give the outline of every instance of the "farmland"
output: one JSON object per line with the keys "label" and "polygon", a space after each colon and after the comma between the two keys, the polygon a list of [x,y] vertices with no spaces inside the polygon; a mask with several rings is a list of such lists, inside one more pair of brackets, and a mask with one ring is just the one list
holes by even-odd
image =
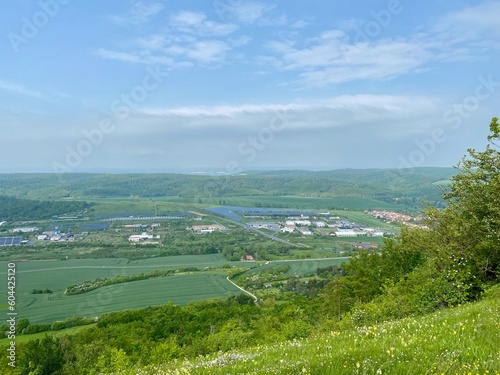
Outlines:
{"label": "farmland", "polygon": [[[17,292],[22,293],[28,293],[35,287],[41,289],[46,287],[54,291],[64,291],[68,285],[98,278],[108,278],[121,275],[128,275],[165,269],[173,269],[185,267],[220,267],[226,263],[223,256],[219,254],[208,254],[210,255],[162,257],[133,261],[124,258],[80,259],[56,260],[20,262],[16,265],[17,276]],[[1,267],[0,277],[4,277],[6,273],[6,263],[2,262]],[[0,285],[0,293],[6,293],[5,285]]]}
{"label": "farmland", "polygon": [[[182,305],[194,301],[236,294],[240,292],[236,287],[227,281],[222,266],[226,264],[240,269],[255,267],[256,262],[226,262],[221,253],[207,255],[175,256],[132,261],[125,259],[79,259],[20,262],[16,264],[17,284],[17,307],[21,317],[29,319],[31,323],[49,323],[72,316],[95,317],[107,312],[139,308],[171,302]],[[63,293],[66,287],[86,280],[144,273],[154,270],[176,269],[185,267],[211,268],[209,270],[191,273],[182,273],[169,276],[105,286],[84,294],[68,296]],[[339,265],[346,259],[316,259],[314,260],[280,261],[257,267],[258,270],[285,264],[290,266],[290,275],[307,275],[315,272],[317,268],[335,264]],[[29,294],[33,288],[52,290],[53,294]],[[0,277],[6,277],[6,263],[2,263]],[[7,312],[7,305],[1,305],[0,313]],[[6,289],[0,289],[0,295],[6,295]]]}
{"label": "farmland", "polygon": [[[381,201],[372,199],[360,198],[321,198],[311,197],[289,196],[239,196],[237,197],[226,197],[222,199],[223,203],[230,206],[255,207],[289,208],[294,209],[343,209],[354,210],[377,209],[402,209],[401,205]],[[221,204],[221,198],[208,198],[203,200],[204,204]]]}
{"label": "farmland", "polygon": [[307,276],[314,274],[317,270],[319,268],[327,267],[335,265],[339,266],[343,263],[348,261],[349,258],[343,257],[337,258],[319,259],[299,260],[279,261],[275,261],[261,266],[257,268],[253,268],[244,273],[249,274],[263,271],[268,269],[285,265],[289,266],[290,268],[287,273],[292,276],[297,275],[302,277]]}
{"label": "farmland", "polygon": [[50,295],[23,295],[19,297],[17,306],[23,317],[27,318],[33,323],[48,323],[74,316],[90,317],[97,316],[107,312],[141,308],[171,302],[182,305],[194,301],[226,296],[230,294],[236,294],[240,291],[225,279],[224,275],[206,272],[202,273],[185,274],[126,283],[104,287],[84,294],[72,296],[65,296],[61,291]]}
{"label": "farmland", "polygon": [[[107,312],[139,308],[171,302],[185,304],[194,301],[240,293],[226,278],[232,269],[251,269],[250,274],[282,265],[289,265],[288,276],[301,278],[313,276],[318,268],[341,264],[345,259],[334,257],[350,255],[355,249],[352,245],[364,241],[382,244],[381,237],[339,238],[328,235],[335,229],[311,227],[315,235],[303,236],[298,233],[291,234],[275,233],[269,230],[250,230],[244,226],[251,221],[268,220],[282,224],[290,216],[309,216],[314,220],[336,223],[334,217],[391,232],[397,232],[397,227],[364,214],[364,209],[403,209],[403,205],[366,197],[311,197],[287,195],[250,195],[217,197],[159,196],[144,198],[132,194],[128,196],[80,197],[76,194],[65,197],[64,201],[86,201],[91,207],[82,215],[65,219],[63,211],[59,219],[35,220],[30,224],[50,232],[56,227],[62,232],[72,231],[76,236],[76,242],[33,241],[33,235],[23,235],[31,242],[27,246],[16,248],[1,248],[1,259],[28,259],[29,261],[16,263],[17,308],[24,318],[28,318],[32,324],[48,323],[74,316],[95,317]],[[118,276],[146,274],[156,270],[176,270],[188,267],[199,268],[195,273],[177,272],[171,275],[104,286],[78,295],[64,295],[67,286],[98,279],[110,279]],[[228,230],[200,236],[185,229],[194,225],[222,223]],[[156,236],[155,242],[144,246],[129,243],[128,236],[146,231]],[[250,254],[259,262],[239,262],[240,257]],[[0,263],[0,277],[6,277],[6,263]],[[33,290],[49,290],[54,293],[32,294]],[[252,216],[262,215],[262,219],[246,217],[243,213],[244,209]],[[0,286],[0,295],[7,295],[6,284]],[[176,216],[171,220],[161,220],[163,214]],[[125,224],[139,224],[138,229],[126,228]],[[6,312],[7,305],[1,304],[0,313]],[[227,221],[227,213],[234,214],[228,218],[241,223]],[[323,216],[317,216],[318,212],[328,212]],[[151,228],[153,222],[160,224]]]}
{"label": "farmland", "polygon": [[[174,269],[185,267],[212,268],[219,268],[226,263],[223,256],[217,254],[209,255],[168,257],[134,261],[126,259],[73,259],[62,261],[55,260],[22,262],[16,264],[17,283],[16,287],[18,308],[23,317],[28,318],[33,323],[51,322],[75,315],[82,316],[100,315],[105,312],[160,304],[170,301],[181,304],[202,299],[225,296],[229,293],[239,293],[237,289],[225,279],[224,275],[215,271],[208,271],[191,274],[183,274],[104,287],[82,295],[65,297],[64,292],[67,286],[88,280],[149,272],[153,270]],[[55,293],[52,294],[29,294],[33,288],[40,289],[48,288]],[[2,262],[0,276],[6,278],[7,264]],[[6,284],[1,284],[0,295],[6,296]],[[0,312],[6,312],[7,306],[3,305]],[[239,267],[252,265],[237,263]]]}
{"label": "farmland", "polygon": [[[243,224],[252,219],[242,216],[242,210],[263,214],[283,210],[282,216],[273,217],[268,220],[284,221],[286,216],[306,214],[314,216],[317,210],[326,211],[338,205],[346,208],[329,213],[347,220],[390,230],[395,228],[354,208],[389,208],[395,205],[369,199],[244,196],[225,201],[241,206],[220,206],[211,213],[207,208],[222,203],[206,197],[201,204],[189,198],[165,197],[153,200],[129,198],[89,198],[92,207],[83,218],[64,221],[50,220],[34,223],[47,231],[57,226],[62,231],[72,230],[89,232],[71,243],[52,243],[48,241],[35,241],[25,248],[3,248],[3,259],[30,259],[16,264],[17,309],[33,324],[54,322],[72,316],[94,317],[107,312],[139,308],[171,302],[183,305],[193,301],[236,294],[241,292],[225,278],[232,268],[249,269],[259,265],[253,272],[287,264],[289,268],[288,276],[308,277],[314,274],[318,268],[341,264],[345,259],[315,259],[336,257],[342,254],[349,255],[354,249],[351,243],[368,240],[364,238],[350,238],[342,239],[330,236],[331,228],[314,229],[315,236],[307,236],[279,234],[265,237],[266,231],[259,233],[225,221],[227,231],[203,236],[191,234],[186,228],[195,224],[220,222],[227,208],[239,214]],[[110,279],[118,276],[143,274],[158,270],[176,270],[188,267],[200,269],[193,273],[175,273],[171,275],[104,286],[83,294],[65,296],[64,292],[68,286],[98,279]],[[143,217],[154,217],[166,212],[177,213],[178,219],[161,221],[161,225],[153,230],[162,240],[149,246],[132,246],[127,239],[132,232],[125,230],[124,223],[147,223]],[[251,253],[259,261],[273,260],[268,265],[261,262],[239,262],[240,256]],[[1,264],[0,278],[6,276],[6,263]],[[49,290],[54,293],[32,294],[33,290]],[[6,295],[6,285],[0,285],[0,295]],[[373,238],[369,240],[381,244],[381,238]],[[7,305],[0,307],[0,313],[6,311]],[[266,211],[265,206],[269,206],[272,211]],[[326,216],[315,220],[327,220]],[[102,228],[95,224],[105,224]]]}

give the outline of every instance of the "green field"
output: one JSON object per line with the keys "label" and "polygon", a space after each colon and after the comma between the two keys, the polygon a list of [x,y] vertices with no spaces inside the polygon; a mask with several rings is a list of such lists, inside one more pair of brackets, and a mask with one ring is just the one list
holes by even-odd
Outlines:
{"label": "green field", "polygon": [[[161,304],[170,301],[181,305],[192,301],[216,297],[223,297],[229,294],[239,292],[220,272],[208,271],[185,275],[177,275],[108,286],[81,295],[67,296],[63,294],[67,286],[89,280],[150,272],[154,270],[173,269],[188,267],[220,267],[227,263],[222,255],[218,254],[162,257],[136,261],[119,258],[113,259],[55,260],[22,262],[16,263],[16,307],[20,317],[29,318],[32,323],[51,322],[71,316],[95,316],[105,312]],[[7,283],[0,283],[0,296],[7,303]],[[0,265],[0,277],[7,279],[7,263],[3,261]],[[54,294],[30,294],[31,289],[46,289],[52,290]],[[251,263],[232,262],[233,267],[252,267]],[[6,303],[1,303],[0,313],[7,313]]]}
{"label": "green field", "polygon": [[[21,317],[30,319],[30,323],[47,323],[73,316],[95,317],[107,312],[139,308],[171,302],[178,304],[184,304],[194,301],[218,297],[224,297],[230,294],[238,294],[239,290],[226,280],[225,275],[219,271],[206,271],[162,277],[107,286],[83,294],[67,296],[63,294],[67,286],[89,280],[150,272],[154,270],[171,269],[186,267],[220,267],[227,263],[221,254],[166,257],[135,261],[125,259],[102,259],[33,261],[16,263],[16,310]],[[276,261],[254,268],[260,270],[285,264],[291,267],[289,274],[305,276],[315,273],[318,267],[324,267],[336,264],[339,265],[347,259],[320,259],[289,261]],[[230,262],[231,265],[240,268],[248,268],[256,266],[255,262]],[[53,294],[30,294],[31,289],[51,289]],[[5,283],[1,285],[0,295],[7,303],[7,292]],[[7,264],[2,262],[0,277],[7,278]],[[1,303],[0,314],[7,314],[7,304]]]}
{"label": "green field", "polygon": [[400,230],[397,224],[395,225],[386,223],[382,220],[376,218],[361,211],[335,211],[335,215],[347,218],[348,220],[356,222],[360,224],[376,228],[379,228],[383,230],[394,232],[399,232]]}
{"label": "green field", "polygon": [[146,211],[154,212],[156,207],[157,212],[168,211],[172,211],[176,212],[188,210],[193,207],[190,204],[187,208],[183,201],[183,200],[177,197],[166,197],[146,199],[142,198],[130,198],[122,197],[120,198],[99,198],[95,199],[89,198],[85,198],[85,201],[96,204],[94,205],[92,210],[94,214],[104,214],[124,212],[148,212]]}
{"label": "green field", "polygon": [[[188,267],[196,267],[200,268],[211,267],[220,267],[227,263],[222,254],[210,254],[206,255],[193,255],[161,257],[132,261],[122,258],[54,260],[21,262],[16,263],[16,292],[21,293],[29,293],[33,288],[40,289],[48,288],[54,291],[64,291],[68,285],[98,278],[109,278],[118,276],[145,273],[155,270],[172,269]],[[0,278],[6,278],[7,272],[7,262],[0,262]],[[0,283],[0,295],[4,295],[6,291],[6,283]],[[234,262],[233,265],[241,266],[240,262]]]}
{"label": "green field", "polygon": [[[325,250],[338,249],[342,250],[344,246],[341,245],[360,243],[363,242],[372,242],[383,246],[383,237],[370,237],[366,236],[354,237],[338,237],[326,235],[322,236],[310,236],[294,237],[288,234],[280,234],[276,236],[294,243],[299,243],[318,249],[323,249],[323,255],[316,257],[331,257],[333,253]],[[292,251],[295,256],[299,254],[303,257],[311,258],[315,256],[309,256],[309,254],[318,253],[319,250],[308,250],[294,250]],[[350,248],[350,250],[354,250],[354,248]]]}
{"label": "green field", "polygon": [[[159,305],[169,302],[177,304],[186,304],[193,301],[226,296],[230,294],[239,294],[239,290],[226,280],[225,275],[207,272],[199,273],[185,274],[124,283],[103,287],[84,294],[67,296],[60,292],[49,294],[30,295],[24,294],[18,296],[16,307],[18,317],[28,318],[31,323],[48,323],[64,319],[71,316],[94,317],[107,312],[141,308],[154,305]],[[7,311],[1,311],[4,315]]]}
{"label": "green field", "polygon": [[290,266],[290,270],[288,272],[289,275],[304,276],[310,275],[315,273],[318,268],[326,267],[336,265],[340,266],[343,263],[349,261],[349,258],[345,257],[343,258],[315,259],[311,259],[282,261],[276,261],[270,262],[259,267],[253,268],[245,272],[245,274],[259,272],[271,268],[285,265]]}
{"label": "green field", "polygon": [[216,198],[181,198],[174,196],[159,197],[153,199],[112,198],[84,199],[88,202],[94,203],[93,212],[97,214],[137,211],[155,211],[155,205],[158,212],[165,211],[191,211],[197,207],[200,208],[223,204],[224,205],[244,207],[263,207],[297,209],[314,209],[327,210],[338,209],[357,210],[362,211],[368,209],[380,209],[401,211],[407,209],[403,205],[370,199],[360,198],[324,198],[293,196],[283,196],[264,195],[260,196],[239,196]]}
{"label": "green field", "polygon": [[[26,343],[31,340],[42,339],[47,335],[54,337],[60,337],[66,335],[72,335],[78,332],[88,328],[95,327],[95,323],[83,326],[78,326],[64,329],[56,331],[48,331],[32,334],[16,335],[16,344],[22,343]],[[11,340],[12,339],[6,338],[2,338],[4,339],[0,339],[0,346],[8,346]]]}
{"label": "green field", "polygon": [[222,200],[225,205],[245,207],[274,207],[296,209],[319,209],[323,210],[330,209],[342,209],[357,210],[376,209],[399,210],[406,208],[394,203],[389,203],[372,199],[354,198],[320,198],[310,197],[288,196],[239,196],[237,197],[211,198],[203,199],[203,203],[208,203],[219,204]]}

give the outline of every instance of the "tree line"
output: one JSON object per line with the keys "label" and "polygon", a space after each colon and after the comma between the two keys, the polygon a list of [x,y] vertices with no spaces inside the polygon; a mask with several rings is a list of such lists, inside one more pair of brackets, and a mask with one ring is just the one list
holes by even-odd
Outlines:
{"label": "tree line", "polygon": [[36,200],[20,199],[9,196],[0,195],[0,220],[10,221],[19,220],[29,220],[38,219],[42,220],[51,219],[55,216],[73,213],[79,213],[91,207],[91,204],[85,202],[75,201],[40,201]]}

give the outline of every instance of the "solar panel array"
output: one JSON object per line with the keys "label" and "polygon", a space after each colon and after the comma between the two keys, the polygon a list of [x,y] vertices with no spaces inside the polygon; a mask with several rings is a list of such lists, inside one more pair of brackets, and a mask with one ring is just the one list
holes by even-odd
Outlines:
{"label": "solar panel array", "polygon": [[21,245],[22,237],[0,237],[0,246]]}

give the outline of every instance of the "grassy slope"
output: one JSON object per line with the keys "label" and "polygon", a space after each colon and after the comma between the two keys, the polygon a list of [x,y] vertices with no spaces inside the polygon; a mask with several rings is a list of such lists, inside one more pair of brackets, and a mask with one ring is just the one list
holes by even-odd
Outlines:
{"label": "grassy slope", "polygon": [[379,325],[323,334],[305,340],[281,343],[276,345],[255,347],[251,349],[220,354],[190,361],[182,361],[158,367],[144,368],[140,372],[132,371],[124,373],[157,374],[315,374],[321,375],[340,374],[500,374],[500,288],[495,288],[485,300],[479,302],[417,318],[409,318],[394,322],[389,322]]}

